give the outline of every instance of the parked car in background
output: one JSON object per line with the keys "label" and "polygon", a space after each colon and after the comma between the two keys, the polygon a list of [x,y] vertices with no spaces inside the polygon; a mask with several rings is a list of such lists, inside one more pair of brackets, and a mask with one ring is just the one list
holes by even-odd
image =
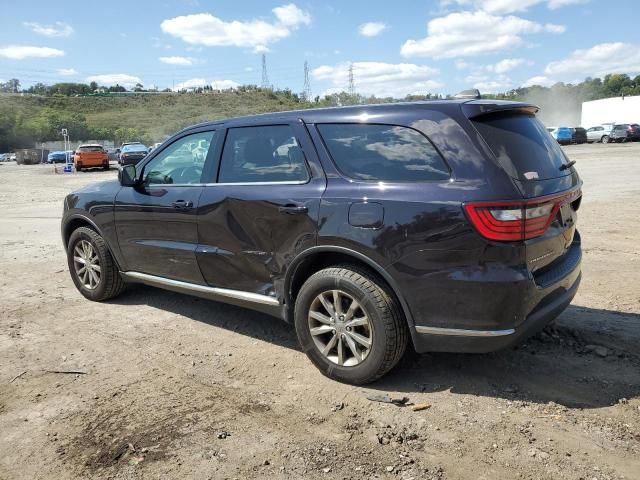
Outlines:
{"label": "parked car in background", "polygon": [[627,140],[630,141],[639,141],[640,139],[640,124],[634,123],[630,124],[627,130]]}
{"label": "parked car in background", "polygon": [[[67,159],[67,152],[63,151],[56,151],[49,153],[47,157],[47,163],[51,164],[58,163],[66,163]],[[72,159],[72,156],[68,157]]]}
{"label": "parked car in background", "polygon": [[567,127],[550,127],[546,130],[548,130],[552,137],[560,144],[566,145],[572,143],[572,137],[573,133],[571,128]]}
{"label": "parked car in background", "polygon": [[148,152],[147,146],[139,143],[129,143],[121,148],[119,159],[119,163],[122,165],[134,164],[134,165],[146,156]]}
{"label": "parked car in background", "polygon": [[614,124],[609,123],[600,125],[587,129],[587,134],[588,142],[596,142],[609,143],[610,138],[610,134]]}
{"label": "parked car in background", "polygon": [[17,155],[15,153],[11,153],[9,159],[9,161],[17,161]]}
{"label": "parked car in background", "polygon": [[574,127],[576,128],[572,128],[572,143],[579,144],[587,143],[587,130],[581,127]]}
{"label": "parked car in background", "polygon": [[121,148],[130,145],[138,144],[142,144],[141,142],[137,141],[133,141],[131,142],[124,142],[121,144]]}
{"label": "parked car in background", "polygon": [[108,155],[102,145],[96,144],[84,144],[77,147],[74,156],[74,165],[77,172],[87,168],[101,168],[104,170],[109,170],[109,164]]}
{"label": "parked car in background", "polygon": [[619,143],[626,142],[628,138],[628,132],[629,124],[615,124],[609,134],[609,139],[610,141]]}
{"label": "parked car in background", "polygon": [[5,154],[0,154],[0,162],[6,162],[10,161],[10,156],[12,156],[8,153],[3,153]]}
{"label": "parked car in background", "polygon": [[[302,349],[325,376],[358,385],[376,380],[398,364],[410,341],[416,351],[487,352],[513,345],[542,329],[569,305],[581,280],[581,241],[576,226],[582,183],[573,164],[537,118],[535,105],[497,100],[449,100],[419,103],[366,105],[266,114],[196,125],[177,133],[136,165],[123,165],[116,179],[67,195],[61,225],[70,275],[79,292],[89,300],[104,301],[121,294],[127,282],[137,282],[255,309],[293,323]],[[207,155],[193,154],[202,147]]]}

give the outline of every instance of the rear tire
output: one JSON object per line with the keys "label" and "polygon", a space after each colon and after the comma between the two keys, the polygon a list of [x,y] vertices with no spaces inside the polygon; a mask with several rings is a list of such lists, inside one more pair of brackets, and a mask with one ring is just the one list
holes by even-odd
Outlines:
{"label": "rear tire", "polygon": [[[324,269],[312,275],[303,285],[296,299],[294,317],[296,330],[301,347],[315,366],[327,377],[350,384],[364,384],[372,382],[383,376],[397,364],[405,352],[409,334],[407,324],[395,297],[382,281],[370,272],[351,265],[343,265]],[[334,306],[325,309],[326,302]],[[353,303],[357,305],[351,313]],[[333,292],[339,292],[336,298]]]}
{"label": "rear tire", "polygon": [[610,139],[609,136],[606,135],[602,137],[601,140],[602,143],[605,144],[609,143]]}
{"label": "rear tire", "polygon": [[67,248],[67,254],[69,270],[73,281],[76,287],[83,296],[92,301],[103,301],[117,296],[124,290],[125,284],[121,277],[117,266],[103,238],[93,230],[87,227],[80,227],[71,234]]}

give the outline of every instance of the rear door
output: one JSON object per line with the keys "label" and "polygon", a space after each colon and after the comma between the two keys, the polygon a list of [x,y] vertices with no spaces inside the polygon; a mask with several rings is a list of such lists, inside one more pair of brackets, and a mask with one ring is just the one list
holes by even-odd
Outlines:
{"label": "rear door", "polygon": [[207,157],[202,155],[201,145],[207,145],[207,153],[213,151],[217,136],[214,130],[202,130],[181,136],[169,144],[140,166],[143,183],[138,187],[123,187],[117,195],[115,203],[115,220],[119,244],[128,270],[194,283],[204,283],[195,256],[198,238],[197,231],[197,209],[203,188],[201,179]]}
{"label": "rear door", "polygon": [[285,270],[297,254],[316,244],[319,203],[326,186],[326,181],[305,127],[301,122],[284,122],[265,125],[239,125],[226,129],[225,140],[221,142],[219,172],[213,173],[202,194],[198,218],[199,244],[196,254],[205,281],[212,286],[279,297]]}

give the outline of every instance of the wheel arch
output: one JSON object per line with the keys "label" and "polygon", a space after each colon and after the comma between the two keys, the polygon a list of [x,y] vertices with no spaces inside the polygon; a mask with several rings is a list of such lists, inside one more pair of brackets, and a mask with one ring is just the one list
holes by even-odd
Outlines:
{"label": "wheel arch", "polygon": [[348,263],[363,267],[377,275],[388,287],[399,302],[407,322],[410,327],[414,325],[412,314],[406,301],[400,293],[400,288],[388,272],[380,265],[362,253],[345,247],[329,246],[317,246],[304,251],[295,258],[287,270],[284,281],[284,292],[286,309],[285,320],[289,323],[293,323],[293,313],[296,296],[304,282],[315,272],[332,265]]}
{"label": "wheel arch", "polygon": [[120,270],[120,264],[119,260],[101,229],[96,222],[84,215],[78,214],[73,214],[66,219],[63,225],[62,232],[63,242],[65,250],[67,249],[70,237],[74,231],[81,227],[87,227],[93,230],[102,237],[118,269]]}

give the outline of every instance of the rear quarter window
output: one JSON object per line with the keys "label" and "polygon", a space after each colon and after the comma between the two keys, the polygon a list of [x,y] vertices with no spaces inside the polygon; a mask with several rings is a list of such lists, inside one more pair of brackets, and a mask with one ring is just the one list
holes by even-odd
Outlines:
{"label": "rear quarter window", "polygon": [[320,133],[327,148],[337,167],[344,175],[353,179],[367,181],[387,181],[391,182],[430,181],[447,180],[450,175],[447,166],[439,153],[427,138],[419,132],[407,127],[376,124],[316,124],[317,128]]}

